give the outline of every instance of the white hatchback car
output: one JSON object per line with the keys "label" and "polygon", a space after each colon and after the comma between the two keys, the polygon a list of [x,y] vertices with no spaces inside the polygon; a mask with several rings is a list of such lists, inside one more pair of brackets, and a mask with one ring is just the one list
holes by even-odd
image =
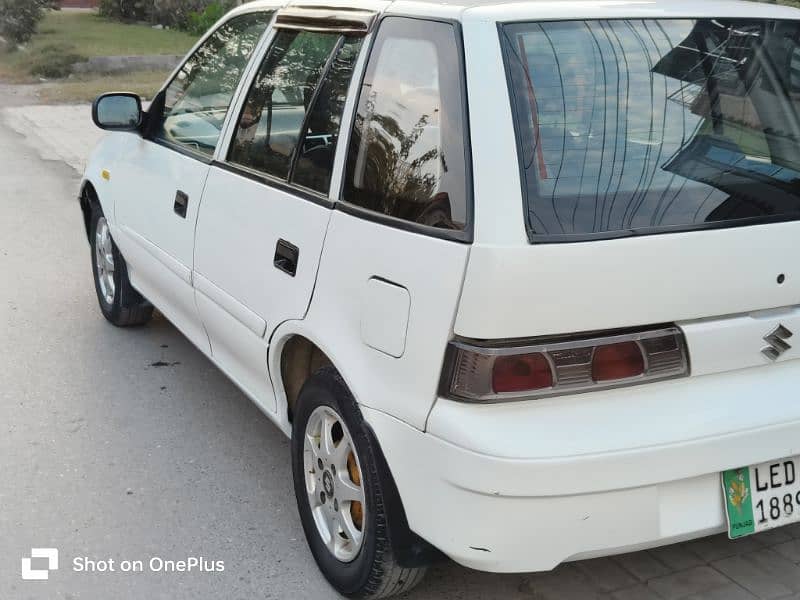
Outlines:
{"label": "white hatchback car", "polygon": [[105,94],[92,107],[96,124],[111,131],[91,157],[80,196],[102,312],[115,326],[145,324],[156,306],[291,438],[294,487],[309,548],[329,582],[344,595],[375,598],[410,589],[441,553],[468,567],[495,572],[547,570],[564,561],[638,549],[725,531],[733,538],[800,520],[800,349],[791,336],[800,329],[800,18],[800,11],[757,3],[671,0],[480,2],[265,0],[234,9],[201,40],[143,113],[138,96]]}

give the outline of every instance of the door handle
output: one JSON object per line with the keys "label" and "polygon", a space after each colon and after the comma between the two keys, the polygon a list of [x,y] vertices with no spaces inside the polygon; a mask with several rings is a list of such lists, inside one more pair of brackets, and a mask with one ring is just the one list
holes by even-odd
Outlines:
{"label": "door handle", "polygon": [[182,191],[178,190],[176,193],[174,203],[174,212],[182,218],[186,218],[189,199],[188,195]]}
{"label": "door handle", "polygon": [[274,266],[278,269],[293,277],[296,275],[299,256],[299,248],[284,239],[279,239],[277,243],[274,259]]}

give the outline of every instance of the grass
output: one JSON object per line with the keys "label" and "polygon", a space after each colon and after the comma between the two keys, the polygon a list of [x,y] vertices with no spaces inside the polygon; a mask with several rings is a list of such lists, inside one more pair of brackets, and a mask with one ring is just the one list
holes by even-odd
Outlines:
{"label": "grass", "polygon": [[41,23],[31,46],[34,47],[46,44],[71,43],[85,56],[173,54],[183,54],[195,43],[196,37],[184,32],[172,30],[158,30],[146,25],[124,24],[104,18],[92,13],[83,12],[51,11]]}
{"label": "grass", "polygon": [[39,91],[39,99],[45,103],[56,104],[65,104],[91,101],[102,93],[113,91],[123,91],[132,92],[150,100],[166,80],[169,72],[149,71],[142,71],[121,75],[97,76],[78,76],[65,80],[44,84]]}
{"label": "grass", "polygon": [[56,77],[67,73],[71,62],[94,56],[121,55],[183,54],[194,44],[196,37],[185,32],[154,29],[146,25],[124,24],[106,19],[95,14],[85,12],[51,11],[40,24],[37,33],[24,49],[0,55],[0,80],[15,83],[35,81],[39,76]]}

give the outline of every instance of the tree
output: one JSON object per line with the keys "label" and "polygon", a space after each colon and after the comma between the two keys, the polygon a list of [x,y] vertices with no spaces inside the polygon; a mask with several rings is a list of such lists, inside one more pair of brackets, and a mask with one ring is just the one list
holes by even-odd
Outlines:
{"label": "tree", "polygon": [[39,21],[43,18],[45,9],[52,8],[58,8],[58,3],[54,0],[0,0],[0,34],[15,44],[19,44],[27,42],[35,32]]}
{"label": "tree", "polygon": [[99,4],[99,11],[101,15],[126,22],[149,20],[152,14],[153,8],[153,0],[101,0]]}

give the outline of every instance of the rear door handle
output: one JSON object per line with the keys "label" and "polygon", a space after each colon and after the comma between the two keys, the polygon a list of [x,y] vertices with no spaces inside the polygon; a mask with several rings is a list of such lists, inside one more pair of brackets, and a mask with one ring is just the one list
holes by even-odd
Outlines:
{"label": "rear door handle", "polygon": [[178,190],[176,193],[174,203],[174,212],[182,218],[186,218],[188,206],[189,198],[185,192]]}
{"label": "rear door handle", "polygon": [[296,275],[299,256],[299,248],[284,239],[279,239],[277,243],[274,259],[274,266],[278,269],[293,277]]}

